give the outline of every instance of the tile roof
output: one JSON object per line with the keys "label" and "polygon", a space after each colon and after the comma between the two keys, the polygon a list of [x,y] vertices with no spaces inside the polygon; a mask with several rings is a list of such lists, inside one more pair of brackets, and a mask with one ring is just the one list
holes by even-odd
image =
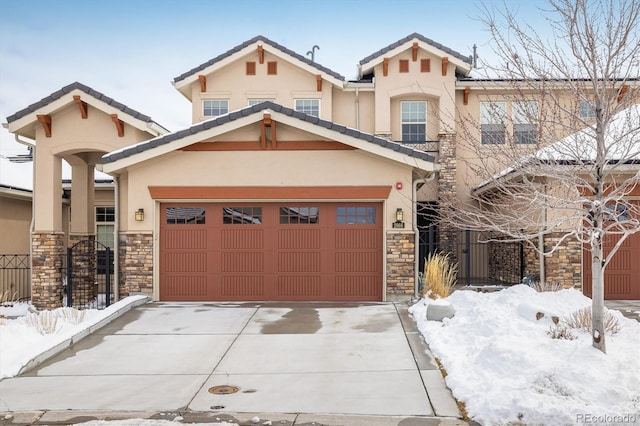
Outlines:
{"label": "tile roof", "polygon": [[472,61],[469,56],[465,56],[458,52],[432,40],[418,33],[413,33],[373,53],[360,61],[360,65],[363,65],[380,56],[416,38],[421,41],[437,48],[471,65]]}
{"label": "tile roof", "polygon": [[234,111],[222,116],[193,125],[187,129],[161,136],[102,156],[102,164],[110,163],[172,142],[183,138],[236,120],[243,117],[258,113],[267,109],[297,118],[302,121],[312,123],[318,126],[344,134],[415,158],[434,163],[435,158],[424,151],[414,149],[401,143],[391,141],[341,125],[293,110],[270,101],[266,101]]}
{"label": "tile roof", "polygon": [[346,80],[343,76],[335,72],[330,69],[320,65],[301,55],[263,36],[258,35],[233,48],[202,64],[174,78],[174,83],[181,81],[236,53],[257,42],[261,41],[282,52],[319,70],[340,80]]}
{"label": "tile roof", "polygon": [[15,121],[61,98],[65,95],[77,89],[111,106],[132,117],[145,122],[152,122],[156,124],[150,117],[143,114],[85,85],[78,82],[74,82],[66,86],[44,98],[15,113],[7,118],[8,123]]}

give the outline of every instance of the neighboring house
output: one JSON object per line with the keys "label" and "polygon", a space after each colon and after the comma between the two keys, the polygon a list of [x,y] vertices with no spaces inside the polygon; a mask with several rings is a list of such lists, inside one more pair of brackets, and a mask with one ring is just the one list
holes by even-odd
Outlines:
{"label": "neighboring house", "polygon": [[[7,118],[7,128],[35,148],[35,215],[32,239],[34,303],[40,306],[58,306],[62,297],[61,274],[54,266],[64,254],[62,241],[73,242],[96,236],[95,216],[88,211],[94,204],[94,166],[114,177],[114,228],[119,240],[116,272],[120,294],[145,293],[157,300],[310,300],[377,301],[413,297],[417,289],[417,271],[427,243],[418,245],[418,236],[428,224],[416,211],[435,208],[442,193],[462,196],[472,188],[458,179],[465,164],[456,161],[457,116],[459,109],[479,117],[486,92],[470,79],[471,59],[418,34],[411,34],[360,61],[358,80],[348,81],[342,76],[262,36],[255,37],[173,79],[174,87],[192,103],[192,127],[171,133],[146,116],[80,83],[73,83]],[[59,193],[62,158],[72,166],[71,215],[69,232],[64,231]],[[528,268],[520,262],[516,273],[518,281]]]}

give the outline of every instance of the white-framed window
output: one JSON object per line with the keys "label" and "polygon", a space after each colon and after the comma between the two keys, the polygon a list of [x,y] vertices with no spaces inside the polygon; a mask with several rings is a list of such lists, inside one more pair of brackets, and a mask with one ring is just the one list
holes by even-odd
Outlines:
{"label": "white-framed window", "polygon": [[595,118],[596,116],[594,103],[591,101],[587,101],[583,100],[579,102],[579,116],[582,118]]}
{"label": "white-framed window", "polygon": [[320,99],[295,99],[295,110],[315,117],[320,117]]}
{"label": "white-framed window", "polygon": [[273,99],[248,99],[248,105],[251,106],[264,102],[270,101],[273,102]]}
{"label": "white-framed window", "polygon": [[426,101],[400,101],[401,115],[402,142],[407,143],[422,143],[426,141],[427,121],[427,105]]}
{"label": "white-framed window", "polygon": [[505,144],[505,134],[506,128],[505,124],[506,110],[506,102],[480,102],[480,109],[481,135],[481,144]]}
{"label": "white-framed window", "polygon": [[514,139],[516,144],[535,144],[537,141],[537,130],[536,125],[538,113],[538,109],[537,102],[532,102],[515,102],[512,104],[513,122],[513,129]]}
{"label": "white-framed window", "polygon": [[95,206],[96,239],[97,241],[112,249],[115,249],[114,233],[115,225],[115,210],[114,206]]}
{"label": "white-framed window", "polygon": [[215,117],[229,113],[228,112],[228,100],[203,100],[203,116],[208,117]]}

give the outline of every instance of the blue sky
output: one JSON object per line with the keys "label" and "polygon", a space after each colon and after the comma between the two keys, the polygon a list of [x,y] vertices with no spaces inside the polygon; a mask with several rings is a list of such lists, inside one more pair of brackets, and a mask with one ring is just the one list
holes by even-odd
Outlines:
{"label": "blue sky", "polygon": [[[191,125],[189,102],[172,87],[171,80],[180,74],[257,35],[263,35],[304,56],[315,44],[320,47],[315,56],[317,62],[349,78],[354,78],[359,60],[415,31],[465,55],[471,55],[473,43],[479,46],[479,55],[490,56],[489,36],[478,19],[480,0],[401,0],[389,1],[333,0],[263,1],[241,0],[232,1],[210,0],[57,0],[0,0],[0,122],[5,123],[6,117],[74,81],[79,81],[149,116],[172,131]],[[539,0],[507,0],[507,4],[529,20],[542,20],[539,8],[545,4]],[[25,147],[15,142],[12,136],[3,127],[0,131],[0,155],[13,155],[26,152]],[[18,185],[31,177],[16,177],[5,161],[0,161],[0,183]],[[502,0],[484,2],[502,7]],[[31,187],[30,181],[21,186]]]}

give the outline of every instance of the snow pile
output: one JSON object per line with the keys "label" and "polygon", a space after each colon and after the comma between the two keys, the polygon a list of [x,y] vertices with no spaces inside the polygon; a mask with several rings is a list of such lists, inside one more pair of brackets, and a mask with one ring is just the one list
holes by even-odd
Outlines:
{"label": "snow pile", "polygon": [[[539,293],[525,285],[518,285],[498,292],[484,293],[468,291],[456,291],[446,299],[455,306],[455,316],[442,322],[427,321],[425,315],[429,300],[423,299],[409,309],[435,356],[439,358],[447,372],[446,382],[458,400],[464,402],[470,418],[484,425],[515,423],[534,424],[571,424],[590,415],[610,417],[628,415],[640,422],[640,323],[624,317],[617,311],[610,311],[620,322],[622,330],[613,336],[607,335],[607,355],[592,347],[590,333],[574,329],[575,340],[552,339],[547,333],[554,324],[553,316],[564,317],[591,304],[591,300],[574,289]],[[543,307],[541,316],[537,307]]]}
{"label": "snow pile", "polygon": [[[32,359],[97,323],[130,304],[142,299],[146,299],[146,296],[133,296],[124,299],[103,310],[90,309],[85,311],[81,322],[76,324],[68,315],[58,315],[54,334],[42,334],[33,326],[28,324],[28,319],[35,314],[28,313],[30,305],[26,303],[17,303],[10,306],[0,307],[0,315],[10,318],[4,320],[4,324],[0,326],[0,379],[14,376]],[[69,308],[60,308],[49,312],[54,313]],[[19,318],[10,319],[15,316]]]}

